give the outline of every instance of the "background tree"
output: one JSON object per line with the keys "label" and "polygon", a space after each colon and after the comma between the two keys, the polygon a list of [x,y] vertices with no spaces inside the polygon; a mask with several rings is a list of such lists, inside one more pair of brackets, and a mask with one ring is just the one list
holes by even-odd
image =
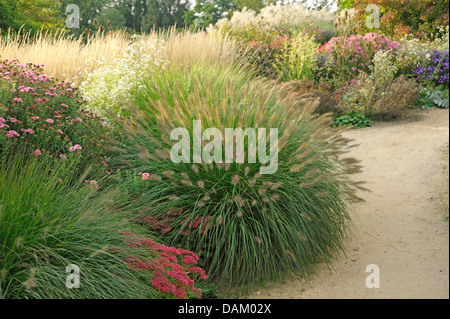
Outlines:
{"label": "background tree", "polygon": [[[98,24],[106,28],[106,30],[113,30],[122,29],[126,27],[127,22],[122,10],[118,8],[114,7],[109,7],[102,11],[99,16],[96,17]],[[108,20],[110,25],[108,27]]]}
{"label": "background tree", "polygon": [[151,5],[151,1],[147,0],[115,0],[117,1],[112,1],[115,8],[121,11],[125,19],[125,25],[128,29],[136,31],[141,31],[143,25],[142,24],[145,16],[148,12],[149,5]]}
{"label": "background tree", "polygon": [[3,32],[9,28],[12,27],[10,28],[16,29],[16,21],[14,18],[14,16],[17,10],[17,6],[15,1],[13,0],[0,0],[0,28]]}
{"label": "background tree", "polygon": [[[449,23],[449,0],[443,0],[437,1],[431,0],[427,1],[419,0],[354,0],[354,5],[358,12],[356,16],[356,21],[359,27],[357,31],[361,33],[370,32],[378,32],[396,38],[400,37],[407,34],[412,34],[419,37],[423,37],[428,34],[439,34],[439,28],[446,27]],[[377,5],[380,9],[380,29],[371,29],[366,26],[366,20],[369,13],[365,11],[368,5]],[[347,3],[347,1],[340,4],[342,5]]]}
{"label": "background tree", "polygon": [[0,0],[0,28],[5,30],[11,28],[16,31],[22,27],[24,31],[36,32],[42,29],[45,30],[51,30],[64,27],[60,10],[60,0]]}
{"label": "background tree", "polygon": [[69,4],[73,4],[78,6],[80,11],[80,28],[78,29],[74,28],[70,30],[74,35],[79,35],[87,29],[95,30],[94,19],[100,15],[100,13],[112,2],[109,0],[61,0],[61,5],[60,9],[63,14],[65,22],[66,16],[66,9]]}
{"label": "background tree", "polygon": [[[235,2],[239,8],[239,9],[243,9],[245,7],[248,9],[254,10],[257,13],[269,3],[265,3],[265,1],[261,0],[235,0]],[[271,1],[274,2],[276,1]]]}
{"label": "background tree", "polygon": [[[275,2],[285,5],[283,4],[299,4],[304,6],[310,10],[319,10],[324,9],[333,11],[337,11],[338,5],[339,0],[279,0]],[[343,2],[347,3],[353,1],[354,3],[354,0],[344,0],[340,2]]]}
{"label": "background tree", "polygon": [[148,31],[154,28],[167,28],[174,25],[177,25],[177,27],[184,27],[185,23],[183,17],[184,14],[189,10],[190,6],[190,0],[148,0],[147,14],[144,17],[142,21],[142,31]]}
{"label": "background tree", "polygon": [[224,17],[232,13],[235,10],[239,8],[234,1],[226,0],[197,0],[195,5],[193,9],[185,12],[183,17],[186,24],[191,25],[195,25],[196,27],[205,28],[211,24],[215,24],[219,20]]}

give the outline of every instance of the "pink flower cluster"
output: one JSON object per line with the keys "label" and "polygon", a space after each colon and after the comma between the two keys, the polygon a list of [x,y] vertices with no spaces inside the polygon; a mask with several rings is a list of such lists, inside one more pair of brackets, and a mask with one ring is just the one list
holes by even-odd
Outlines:
{"label": "pink flower cluster", "polygon": [[11,130],[7,132],[6,135],[8,137],[20,136],[20,134],[18,134],[15,130]]}
{"label": "pink flower cluster", "polygon": [[77,144],[75,145],[71,147],[70,148],[71,153],[72,152],[79,149],[81,150],[83,148],[79,145]]}
{"label": "pink flower cluster", "polygon": [[389,38],[381,34],[373,33],[368,33],[363,36],[358,34],[347,37],[334,37],[320,48],[320,52],[332,53],[340,49],[340,50],[345,49],[354,52],[356,56],[365,54],[368,49],[370,49],[375,53],[379,50],[391,50],[396,51],[400,49],[401,45],[399,42],[390,40]]}
{"label": "pink flower cluster", "polygon": [[401,43],[389,39],[389,38],[383,35],[375,33],[368,33],[365,35],[354,35],[347,37],[341,36],[332,38],[326,43],[320,47],[319,52],[327,54],[332,54],[336,55],[338,67],[347,78],[351,78],[360,70],[367,71],[376,52],[380,50],[389,50],[393,53],[397,52],[401,47]]}
{"label": "pink flower cluster", "polygon": [[150,251],[155,256],[150,260],[138,257],[129,257],[124,260],[133,271],[149,271],[152,275],[150,283],[153,287],[160,291],[174,296],[179,299],[186,299],[188,292],[192,292],[197,298],[201,297],[202,293],[200,289],[194,287],[195,280],[190,278],[189,274],[196,278],[207,279],[207,275],[203,269],[197,266],[198,256],[191,251],[180,248],[176,248],[156,243],[152,240],[140,238],[131,233],[123,233],[127,236],[125,239],[129,246],[135,248],[145,248]]}
{"label": "pink flower cluster", "polygon": [[[100,156],[104,152],[97,137],[104,129],[104,123],[98,116],[82,108],[84,103],[78,89],[71,86],[70,82],[59,82],[43,74],[42,65],[36,65],[31,63],[19,64],[17,60],[0,60],[0,81],[10,81],[12,89],[6,88],[0,96],[0,150],[7,148],[14,150],[18,144],[30,146],[30,155],[36,149],[43,150],[53,158],[64,158],[60,155],[68,156],[78,156],[92,159],[96,170],[100,170],[109,174],[103,166],[107,166],[106,159]],[[80,152],[82,146],[84,151]]]}

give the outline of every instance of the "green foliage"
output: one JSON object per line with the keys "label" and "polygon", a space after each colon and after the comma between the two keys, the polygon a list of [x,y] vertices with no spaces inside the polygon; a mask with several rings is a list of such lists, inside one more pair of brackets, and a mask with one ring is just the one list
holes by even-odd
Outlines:
{"label": "green foliage", "polygon": [[312,26],[306,25],[301,27],[300,26],[299,32],[310,36],[313,37],[314,41],[315,41],[321,45],[323,45],[332,39],[335,34],[334,27],[332,28],[326,29],[322,29],[317,26]]}
{"label": "green foliage", "polygon": [[441,87],[431,88],[432,89],[423,88],[418,99],[415,104],[420,108],[424,109],[428,109],[435,106],[441,108],[449,109],[449,92],[448,88]]}
{"label": "green foliage", "polygon": [[355,128],[359,128],[370,127],[371,125],[371,121],[362,114],[358,114],[357,112],[350,112],[350,113],[342,115],[339,116],[334,119],[334,123],[333,125],[334,127],[343,126],[352,126]]}
{"label": "green foliage", "polygon": [[340,0],[339,2],[338,0],[339,6],[339,10],[341,11],[347,9],[353,8],[355,4],[355,0]]}
{"label": "green foliage", "polygon": [[219,287],[218,286],[207,282],[203,281],[196,285],[197,288],[201,289],[202,293],[202,299],[219,299],[222,297],[221,296],[218,291]]}
{"label": "green foliage", "polygon": [[35,33],[41,30],[54,30],[64,26],[60,10],[60,2],[53,0],[41,0],[37,1],[31,0],[0,0],[0,28],[4,31],[9,28],[11,28],[16,31],[21,27],[28,32]]}
{"label": "green foliage", "polygon": [[440,90],[433,90],[433,91],[429,93],[428,97],[437,107],[442,108],[448,109],[449,107],[449,99],[448,88],[447,90],[444,94],[444,92]]}
{"label": "green foliage", "polygon": [[12,28],[14,29],[18,28],[16,24],[16,22],[14,18],[14,15],[17,11],[17,3],[13,0],[0,0],[0,27],[1,31],[5,32],[8,28]]}
{"label": "green foliage", "polygon": [[[264,8],[266,4],[265,3],[263,0],[234,0],[234,1],[237,5],[239,9],[243,9],[245,7],[248,9],[255,11],[257,13],[263,8]],[[273,1],[269,1],[267,2],[271,2]]]}

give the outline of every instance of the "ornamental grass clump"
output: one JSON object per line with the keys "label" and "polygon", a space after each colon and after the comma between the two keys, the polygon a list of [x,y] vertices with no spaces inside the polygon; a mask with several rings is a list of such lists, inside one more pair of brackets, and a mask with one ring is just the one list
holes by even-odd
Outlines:
{"label": "ornamental grass clump", "polygon": [[[261,279],[274,277],[297,270],[303,276],[311,275],[317,262],[331,263],[333,254],[341,249],[349,222],[348,203],[355,198],[355,187],[361,187],[347,178],[347,174],[358,171],[357,160],[350,158],[339,158],[350,141],[339,134],[343,131],[331,128],[332,118],[328,115],[317,115],[313,113],[315,105],[296,98],[290,84],[281,84],[265,79],[252,80],[248,74],[239,70],[211,69],[207,71],[191,68],[164,75],[148,86],[147,91],[131,108],[131,116],[119,118],[116,124],[124,138],[119,158],[124,166],[121,185],[129,203],[125,210],[134,212],[134,218],[147,225],[168,245],[183,247],[197,254],[211,281],[221,284],[254,283]],[[265,154],[258,154],[256,161],[251,161],[248,156],[255,145],[248,137],[243,138],[244,159],[241,164],[232,151],[233,162],[225,163],[226,152],[205,150],[206,140],[202,142],[202,156],[217,156],[217,161],[194,163],[192,146],[189,152],[190,161],[175,163],[171,158],[171,150],[176,141],[171,141],[171,131],[177,128],[185,128],[193,136],[194,120],[201,121],[201,129],[214,128],[223,134],[225,129],[278,128],[278,144],[266,140],[271,153],[278,146],[278,169],[272,174],[261,174],[262,163]],[[116,147],[118,142],[112,142],[112,147]],[[224,141],[217,146],[225,147]],[[190,137],[186,144],[192,145]]]}
{"label": "ornamental grass clump", "polygon": [[[156,298],[158,293],[149,283],[141,280],[127,265],[123,259],[133,256],[151,259],[151,255],[146,256],[131,250],[120,231],[140,231],[109,210],[114,201],[114,196],[110,193],[98,197],[98,192],[83,183],[74,185],[69,173],[78,166],[72,161],[67,160],[56,165],[39,157],[30,158],[21,148],[14,158],[0,162],[0,298],[45,298]],[[79,267],[80,287],[71,289],[66,286],[66,280],[71,273],[75,275],[73,268],[65,269],[71,264]],[[69,284],[76,284],[75,279],[71,279]]]}
{"label": "ornamental grass clump", "polygon": [[55,163],[48,158],[28,156],[28,152],[20,147],[14,157],[0,161],[0,299],[31,298],[45,299],[88,298],[102,299],[143,298],[193,298],[201,296],[201,291],[193,286],[199,277],[206,278],[206,274],[197,264],[198,257],[189,251],[166,246],[155,242],[144,228],[126,219],[126,213],[117,209],[120,204],[119,194],[109,177],[99,176],[98,180],[74,181],[70,174],[79,167],[79,158]]}

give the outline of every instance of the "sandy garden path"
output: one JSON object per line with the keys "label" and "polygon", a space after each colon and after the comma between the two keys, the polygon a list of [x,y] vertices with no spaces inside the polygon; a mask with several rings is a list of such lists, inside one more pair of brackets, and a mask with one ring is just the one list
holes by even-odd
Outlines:
{"label": "sandy garden path", "polygon": [[[369,128],[346,131],[345,136],[354,139],[359,146],[352,149],[350,155],[360,160],[364,171],[354,176],[359,180],[367,181],[365,186],[372,191],[359,193],[367,202],[356,204],[352,213],[354,232],[346,244],[346,257],[343,253],[337,258],[331,270],[323,269],[308,282],[298,279],[276,285],[271,284],[252,292],[247,298],[380,298],[449,298],[449,233],[448,210],[448,171],[449,111],[441,109],[413,112],[412,116],[403,121],[377,124]],[[380,272],[380,288],[366,288],[366,278],[371,274],[365,270],[368,264],[378,265]]]}

